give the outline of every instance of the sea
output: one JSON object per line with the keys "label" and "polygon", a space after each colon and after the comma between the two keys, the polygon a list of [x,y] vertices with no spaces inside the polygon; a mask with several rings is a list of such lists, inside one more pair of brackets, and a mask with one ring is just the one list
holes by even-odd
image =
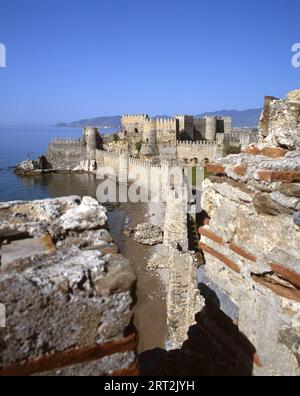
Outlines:
{"label": "sea", "polygon": [[[49,142],[54,138],[80,138],[82,135],[82,128],[66,128],[29,126],[23,127],[0,127],[0,201],[31,200],[57,197],[70,195],[89,196],[96,197],[97,181],[95,175],[83,174],[59,174],[32,176],[18,176],[14,174],[14,169],[15,165],[26,159],[36,159],[41,155],[46,153]],[[116,132],[116,128],[109,128],[105,129],[100,129],[100,132],[107,134]]]}

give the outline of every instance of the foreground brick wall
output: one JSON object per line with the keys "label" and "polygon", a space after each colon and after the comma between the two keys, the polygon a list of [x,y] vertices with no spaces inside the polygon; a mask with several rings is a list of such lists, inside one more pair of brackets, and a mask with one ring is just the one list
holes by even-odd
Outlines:
{"label": "foreground brick wall", "polygon": [[[279,151],[282,149],[261,147],[244,150],[248,153],[227,157],[218,163],[208,165],[208,170],[215,175],[204,182],[202,205],[206,215],[206,223],[199,228],[200,241],[199,246],[203,253],[204,265],[199,272],[200,289],[205,290],[206,303],[213,305],[231,320],[252,346],[252,373],[256,375],[299,375],[300,319],[300,228],[294,221],[295,215],[300,208],[299,180],[300,160],[300,152]],[[236,353],[245,354],[243,350],[235,344]]]}

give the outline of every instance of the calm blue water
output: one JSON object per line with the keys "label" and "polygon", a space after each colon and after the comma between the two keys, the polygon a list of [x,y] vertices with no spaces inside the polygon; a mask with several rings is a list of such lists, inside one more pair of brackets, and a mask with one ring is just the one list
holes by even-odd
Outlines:
{"label": "calm blue water", "polygon": [[[23,177],[14,175],[12,168],[18,163],[28,158],[34,159],[47,152],[47,146],[51,139],[56,138],[80,138],[83,130],[74,128],[61,128],[29,127],[20,128],[10,127],[0,127],[0,201],[40,199],[74,194],[95,196],[96,186],[96,181],[94,175],[53,175],[27,176]],[[100,133],[111,133],[115,131],[106,129]]]}

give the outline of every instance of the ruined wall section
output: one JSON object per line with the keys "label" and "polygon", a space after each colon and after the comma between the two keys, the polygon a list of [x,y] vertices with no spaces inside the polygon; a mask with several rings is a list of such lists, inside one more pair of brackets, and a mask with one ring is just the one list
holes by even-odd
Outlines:
{"label": "ruined wall section", "polygon": [[270,105],[272,101],[275,101],[279,99],[272,96],[265,96],[264,101],[264,106],[263,111],[261,115],[259,123],[260,135],[260,139],[262,140],[267,137],[269,133],[270,121]]}
{"label": "ruined wall section", "polygon": [[195,323],[195,314],[201,310],[202,304],[199,291],[197,287],[196,268],[196,262],[195,255],[189,251],[188,228],[188,196],[186,186],[183,184],[182,186],[176,185],[174,190],[168,190],[168,198],[166,201],[166,208],[164,232],[164,245],[166,257],[166,262],[169,269],[169,280],[167,300],[167,310],[168,332],[167,349],[181,349],[188,337],[189,328]]}
{"label": "ruined wall section", "polygon": [[289,93],[285,99],[279,100],[273,97],[266,97],[263,111],[261,116],[259,128],[259,142],[261,147],[268,146],[281,147],[282,149],[295,150],[300,150],[300,90],[296,90]]}
{"label": "ruined wall section", "polygon": [[[300,345],[299,333],[300,329],[300,229],[297,214],[300,209],[300,156],[298,151],[287,152],[279,147],[266,147],[262,149],[250,147],[245,153],[228,157],[208,166],[208,171],[216,175],[203,183],[202,207],[204,211],[202,218],[206,218],[199,230],[201,240],[199,246],[204,255],[204,265],[199,273],[200,290],[206,301],[207,312],[211,312],[209,331],[216,343],[221,339],[228,340],[233,360],[251,374],[258,375],[300,375],[298,350]],[[226,326],[232,330],[226,333]]]}
{"label": "ruined wall section", "polygon": [[[0,204],[1,228],[0,245],[1,267],[0,290],[0,301],[6,306],[6,327],[0,330],[0,376],[48,375],[52,376],[67,375],[77,376],[84,375],[96,376],[103,375],[132,375],[137,373],[136,351],[137,341],[136,335],[130,326],[132,316],[133,292],[135,276],[128,262],[118,252],[107,229],[107,221],[106,210],[95,200],[89,197],[72,196],[67,198],[51,199],[37,201],[4,203]],[[14,219],[19,212],[24,214],[17,223]]]}
{"label": "ruined wall section", "polygon": [[48,150],[46,154],[46,158],[49,164],[50,169],[57,170],[71,170],[78,166],[80,162],[86,160],[87,158],[86,148],[82,140],[78,139],[55,139],[48,145]]}
{"label": "ruined wall section", "polygon": [[56,139],[52,140],[48,147],[46,155],[47,168],[52,170],[63,171],[77,171],[75,170],[89,171],[93,172],[96,168],[96,150],[102,148],[102,139],[99,134],[97,128],[92,127],[88,127],[83,129],[83,135],[81,139]]}

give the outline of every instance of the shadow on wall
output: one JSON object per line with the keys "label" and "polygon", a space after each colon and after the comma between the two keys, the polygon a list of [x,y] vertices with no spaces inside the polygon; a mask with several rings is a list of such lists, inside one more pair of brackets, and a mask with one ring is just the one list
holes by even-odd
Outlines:
{"label": "shadow on wall", "polygon": [[256,350],[243,333],[241,333],[235,323],[227,316],[223,312],[220,308],[220,302],[216,293],[203,284],[199,284],[199,288],[201,293],[206,300],[206,304],[203,310],[196,315],[196,324],[190,327],[187,339],[180,350],[167,351],[159,349],[144,352],[139,358],[140,364],[140,374],[144,376],[252,376],[253,368],[253,363],[256,359]]}

